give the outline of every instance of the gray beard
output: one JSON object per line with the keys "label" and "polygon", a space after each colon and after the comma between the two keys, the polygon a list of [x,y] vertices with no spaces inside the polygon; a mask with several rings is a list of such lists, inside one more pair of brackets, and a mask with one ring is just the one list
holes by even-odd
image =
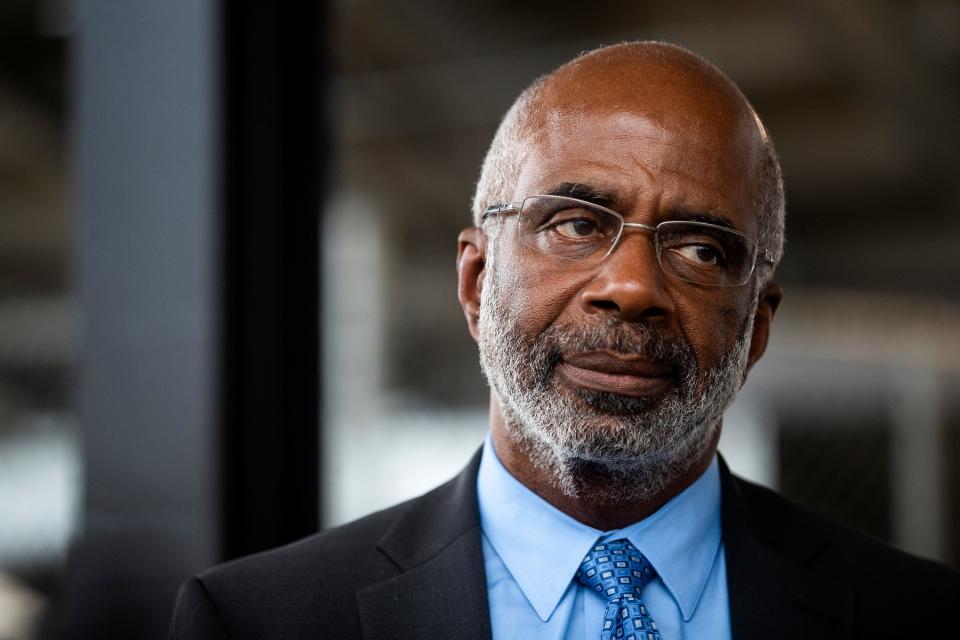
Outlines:
{"label": "gray beard", "polygon": [[[479,346],[481,367],[491,387],[498,394],[508,436],[563,494],[606,504],[623,504],[650,500],[690,470],[708,452],[723,415],[744,380],[754,315],[752,310],[741,324],[735,343],[714,367],[701,371],[692,348],[686,341],[664,337],[647,324],[625,322],[613,317],[598,317],[595,324],[553,325],[536,337],[527,337],[505,303],[505,298],[492,264],[488,262],[479,315]],[[675,383],[660,396],[639,398],[566,386],[554,372],[562,354],[600,350],[643,355],[646,359],[671,367]]]}

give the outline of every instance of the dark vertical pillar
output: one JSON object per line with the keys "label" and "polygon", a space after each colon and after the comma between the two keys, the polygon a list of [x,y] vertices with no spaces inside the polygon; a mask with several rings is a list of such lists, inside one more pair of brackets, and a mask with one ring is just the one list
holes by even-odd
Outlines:
{"label": "dark vertical pillar", "polygon": [[322,114],[325,66],[323,2],[277,3],[236,1],[223,3],[223,213],[224,253],[222,441],[223,476],[223,555],[229,558],[274,546],[316,531],[319,519],[318,417],[319,399],[319,260],[318,225],[321,200],[325,140]]}
{"label": "dark vertical pillar", "polygon": [[75,223],[75,279],[80,301],[82,348],[75,392],[82,431],[85,500],[67,570],[66,636],[70,638],[165,638],[178,584],[188,576],[225,559],[283,543],[316,530],[318,522],[319,292],[318,224],[323,170],[323,3],[280,3],[167,0],[86,1],[73,51]]}

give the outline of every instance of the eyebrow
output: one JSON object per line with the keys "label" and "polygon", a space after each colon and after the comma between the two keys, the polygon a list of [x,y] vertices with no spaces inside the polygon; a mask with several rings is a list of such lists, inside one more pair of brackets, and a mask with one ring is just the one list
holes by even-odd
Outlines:
{"label": "eyebrow", "polygon": [[676,220],[698,222],[706,223],[728,228],[735,231],[739,231],[734,223],[727,217],[714,212],[704,211],[698,211],[681,208],[673,208],[669,210],[669,220]]}
{"label": "eyebrow", "polygon": [[617,198],[614,193],[583,183],[575,183],[565,182],[542,194],[547,195],[562,196],[574,198],[605,207],[610,208],[617,202]]}

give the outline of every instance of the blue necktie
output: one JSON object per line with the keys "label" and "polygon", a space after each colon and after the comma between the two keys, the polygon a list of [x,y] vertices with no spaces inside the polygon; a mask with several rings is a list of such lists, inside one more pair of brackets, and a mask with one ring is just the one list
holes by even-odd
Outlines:
{"label": "blue necktie", "polygon": [[582,584],[596,591],[606,598],[608,603],[599,640],[662,640],[658,629],[640,598],[643,588],[655,575],[654,569],[633,544],[623,538],[594,546],[583,560],[575,578]]}

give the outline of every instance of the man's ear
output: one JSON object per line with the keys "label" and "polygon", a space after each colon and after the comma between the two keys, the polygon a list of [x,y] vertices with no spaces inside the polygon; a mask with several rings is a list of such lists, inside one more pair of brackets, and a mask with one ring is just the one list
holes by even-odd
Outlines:
{"label": "man's ear", "polygon": [[478,325],[481,293],[485,271],[486,237],[483,231],[477,227],[469,227],[460,232],[458,239],[457,263],[458,285],[458,298],[466,318],[469,331],[476,341],[478,338]]}
{"label": "man's ear", "polygon": [[747,371],[749,371],[765,352],[767,346],[772,320],[782,300],[783,292],[779,285],[771,281],[761,290],[755,316],[752,336],[748,354]]}

